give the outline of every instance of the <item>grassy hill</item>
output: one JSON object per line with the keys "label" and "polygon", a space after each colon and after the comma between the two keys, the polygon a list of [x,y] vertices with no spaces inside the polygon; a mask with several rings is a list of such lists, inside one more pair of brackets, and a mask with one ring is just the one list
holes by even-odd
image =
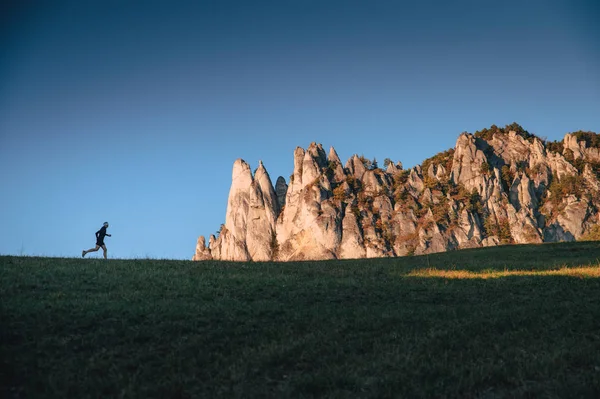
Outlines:
{"label": "grassy hill", "polygon": [[6,397],[144,397],[177,398],[200,397],[599,397],[600,389],[600,242],[588,242],[487,248],[405,258],[287,263],[249,263],[41,258],[0,256],[0,282],[1,396]]}

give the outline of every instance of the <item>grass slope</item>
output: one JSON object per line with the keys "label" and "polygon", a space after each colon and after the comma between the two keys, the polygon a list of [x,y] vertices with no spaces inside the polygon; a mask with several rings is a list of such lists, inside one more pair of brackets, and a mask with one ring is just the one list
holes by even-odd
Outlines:
{"label": "grass slope", "polygon": [[[153,260],[120,260],[0,257],[1,337],[1,396],[6,397],[140,397],[180,398],[197,397],[600,397],[600,242],[486,248],[407,258],[287,263],[242,263]],[[582,273],[543,272],[578,267]]]}

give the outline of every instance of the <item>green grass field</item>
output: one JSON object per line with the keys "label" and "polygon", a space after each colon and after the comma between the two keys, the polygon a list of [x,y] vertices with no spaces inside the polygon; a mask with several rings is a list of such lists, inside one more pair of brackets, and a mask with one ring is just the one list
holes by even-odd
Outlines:
{"label": "green grass field", "polygon": [[323,397],[381,398],[392,397],[600,397],[600,242],[573,243],[498,247],[405,258],[285,263],[243,263],[154,260],[113,260],[0,256],[1,397],[53,398],[132,397],[140,398]]}

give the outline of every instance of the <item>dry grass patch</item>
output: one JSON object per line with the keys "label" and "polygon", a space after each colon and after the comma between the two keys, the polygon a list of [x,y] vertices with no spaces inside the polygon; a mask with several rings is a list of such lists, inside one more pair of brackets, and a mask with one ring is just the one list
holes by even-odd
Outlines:
{"label": "dry grass patch", "polygon": [[505,270],[501,271],[491,270],[476,272],[465,270],[441,270],[433,268],[415,270],[408,274],[409,277],[425,277],[436,278],[459,279],[486,279],[507,277],[514,276],[564,276],[584,278],[600,278],[600,262],[595,265],[572,267],[568,267],[564,266],[558,269],[548,270]]}

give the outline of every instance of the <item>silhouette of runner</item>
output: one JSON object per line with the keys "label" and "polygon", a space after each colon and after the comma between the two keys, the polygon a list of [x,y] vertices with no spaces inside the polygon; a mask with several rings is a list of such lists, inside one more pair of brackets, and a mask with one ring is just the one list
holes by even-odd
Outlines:
{"label": "silhouette of runner", "polygon": [[106,229],[110,226],[108,222],[104,222],[102,227],[95,233],[96,237],[96,244],[95,248],[90,249],[82,251],[82,257],[84,257],[87,253],[91,252],[95,252],[102,248],[103,250],[104,259],[107,259],[107,249],[104,243],[104,237],[106,236],[111,237],[111,235],[106,233]]}

